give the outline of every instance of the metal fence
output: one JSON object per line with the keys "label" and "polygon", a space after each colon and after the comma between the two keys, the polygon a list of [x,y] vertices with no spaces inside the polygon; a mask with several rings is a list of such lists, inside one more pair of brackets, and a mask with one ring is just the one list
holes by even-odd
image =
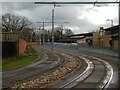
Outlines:
{"label": "metal fence", "polygon": [[116,49],[112,47],[108,47],[98,46],[86,45],[78,44],[77,46],[79,50],[84,51],[86,51],[91,53],[102,54],[110,56],[118,57],[118,49]]}
{"label": "metal fence", "polygon": [[[99,46],[85,45],[76,43],[66,44],[68,43],[64,44],[66,43],[62,44],[59,44],[57,43],[53,45],[53,47],[57,47],[61,48],[72,49],[82,51],[91,53],[96,54],[106,55],[109,56],[118,57],[118,49],[113,48],[111,47],[107,47]],[[50,42],[49,44],[44,45],[46,46],[51,46]]]}

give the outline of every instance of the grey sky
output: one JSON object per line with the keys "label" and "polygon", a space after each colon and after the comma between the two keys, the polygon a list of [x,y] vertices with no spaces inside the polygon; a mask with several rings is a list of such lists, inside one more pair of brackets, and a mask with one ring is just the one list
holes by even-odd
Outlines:
{"label": "grey sky", "polygon": [[[99,7],[97,7],[97,4],[94,8],[93,5],[63,5],[60,7],[56,7],[55,10],[55,21],[58,22],[64,22],[68,21],[70,23],[66,24],[63,24],[63,26],[67,28],[71,28],[72,29],[74,33],[80,33],[85,32],[94,31],[100,27],[102,26],[107,27],[111,26],[110,25],[110,22],[107,22],[106,19],[112,19],[114,21],[114,25],[117,25],[118,23],[118,5],[114,5],[113,4],[109,5],[102,5]],[[33,1],[34,0],[26,0],[26,2],[21,2],[24,0],[9,0],[9,2],[6,0],[2,0],[2,14],[8,13],[12,13],[22,15],[27,17],[34,23],[33,26],[35,27],[42,26],[42,24],[37,24],[34,22],[43,21],[51,21],[51,11],[53,7],[52,5],[35,5]],[[72,0],[35,0],[38,1],[74,1]],[[45,24],[46,27],[44,28],[51,29],[51,24]],[[76,1],[97,1],[95,0],[73,0]],[[106,1],[118,1],[116,0],[103,0]],[[56,26],[61,24],[63,23],[55,23]],[[102,0],[96,0],[99,1],[104,1]]]}

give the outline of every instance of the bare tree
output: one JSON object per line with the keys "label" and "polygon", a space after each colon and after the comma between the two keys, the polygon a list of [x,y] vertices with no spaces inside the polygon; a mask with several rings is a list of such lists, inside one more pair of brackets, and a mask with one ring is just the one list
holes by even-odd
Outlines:
{"label": "bare tree", "polygon": [[65,35],[68,36],[74,34],[71,29],[65,29]]}
{"label": "bare tree", "polygon": [[14,31],[20,31],[24,28],[31,24],[32,24],[30,20],[29,21],[27,17],[26,17],[13,14],[6,14],[2,16],[2,25],[6,30],[7,32]]}
{"label": "bare tree", "polygon": [[23,28],[22,32],[19,34],[19,38],[23,39],[27,41],[28,41],[32,40],[33,32],[33,28],[30,28],[26,27],[28,28]]}
{"label": "bare tree", "polygon": [[57,26],[55,29],[54,34],[55,42],[63,42],[67,41],[67,36],[72,35],[73,34],[72,30],[67,28],[66,29],[62,26],[64,25],[59,25],[61,26]]}
{"label": "bare tree", "polygon": [[55,35],[54,33],[56,40],[62,40],[63,32],[64,28],[63,25],[60,25],[55,28],[55,33],[54,31]]}

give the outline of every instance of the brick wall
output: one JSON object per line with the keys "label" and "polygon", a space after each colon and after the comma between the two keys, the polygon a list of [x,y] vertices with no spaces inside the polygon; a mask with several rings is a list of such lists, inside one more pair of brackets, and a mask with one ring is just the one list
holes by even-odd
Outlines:
{"label": "brick wall", "polygon": [[115,49],[118,49],[118,42],[120,41],[116,40],[113,40],[113,45]]}
{"label": "brick wall", "polygon": [[26,49],[27,45],[26,41],[22,40],[19,40],[18,43],[18,54],[21,55],[19,54],[24,54],[24,53]]}
{"label": "brick wall", "polygon": [[35,45],[39,43],[36,42],[28,42],[27,45]]}

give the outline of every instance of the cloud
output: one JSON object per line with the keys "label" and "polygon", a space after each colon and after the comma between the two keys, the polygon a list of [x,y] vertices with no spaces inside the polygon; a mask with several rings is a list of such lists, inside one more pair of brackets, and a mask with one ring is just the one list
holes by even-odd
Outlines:
{"label": "cloud", "polygon": [[[55,21],[58,22],[69,22],[68,24],[62,23],[55,23],[56,26],[62,24],[66,27],[69,28],[71,28],[75,33],[79,33],[92,31],[97,29],[99,27],[103,26],[105,27],[110,26],[110,22],[106,22],[106,19],[113,19],[115,25],[119,24],[118,23],[118,6],[111,4],[113,5],[100,5],[100,7],[92,5],[62,5],[62,7],[56,7],[55,10]],[[28,17],[33,23],[34,21],[33,27],[36,27],[41,26],[42,28],[42,24],[38,24],[35,22],[42,21],[51,21],[51,11],[53,7],[53,5],[35,5],[33,1],[31,0],[31,2],[3,2],[2,5],[3,14],[8,13],[12,13],[17,14]],[[45,28],[50,29],[51,29],[51,23],[47,24],[45,24]],[[115,0],[103,0],[106,1],[117,1]],[[52,1],[60,1],[58,0],[50,0]],[[75,0],[76,1],[84,1],[82,0]],[[90,1],[88,0],[83,0],[86,1]],[[104,1],[102,0],[98,0],[99,1]],[[73,1],[73,0],[69,0],[69,1]],[[96,0],[92,0],[92,1],[96,1]]]}

